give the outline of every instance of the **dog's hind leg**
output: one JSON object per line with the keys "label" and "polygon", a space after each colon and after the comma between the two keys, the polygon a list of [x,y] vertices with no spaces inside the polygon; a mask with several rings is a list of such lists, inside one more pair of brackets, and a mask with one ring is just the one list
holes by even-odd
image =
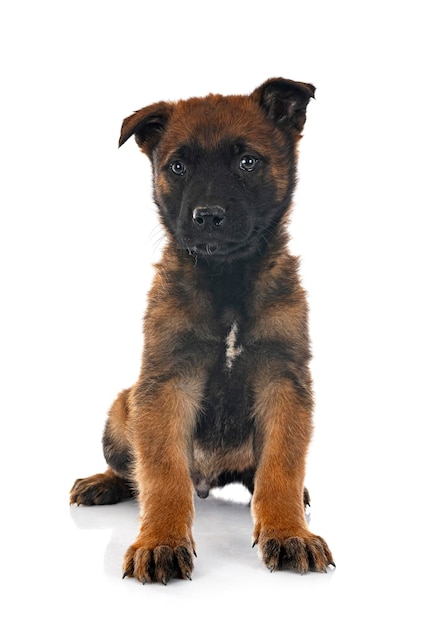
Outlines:
{"label": "dog's hind leg", "polygon": [[77,479],[72,488],[70,494],[70,503],[75,504],[88,506],[93,505],[114,504],[124,499],[132,497],[132,492],[130,484],[120,477],[116,475],[112,469],[108,468],[104,473],[99,473],[83,479]]}
{"label": "dog's hind leg", "polygon": [[93,475],[83,479],[77,479],[72,487],[70,495],[70,503],[88,505],[114,504],[122,500],[133,496],[133,487],[131,475],[132,456],[127,437],[128,408],[127,403],[130,390],[124,390],[118,397],[111,407],[103,436],[103,443],[104,455],[109,467],[105,472]]}

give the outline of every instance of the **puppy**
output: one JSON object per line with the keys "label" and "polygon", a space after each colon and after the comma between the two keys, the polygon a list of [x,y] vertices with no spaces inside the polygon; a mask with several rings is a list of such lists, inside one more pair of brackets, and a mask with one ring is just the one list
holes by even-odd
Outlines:
{"label": "puppy", "polygon": [[268,80],[249,95],[233,96],[210,95],[171,103],[164,100],[141,109],[124,120],[119,145],[134,136],[141,151],[150,158],[153,170],[154,198],[167,239],[150,293],[144,323],[144,348],[139,378],[135,385],[119,394],[110,411],[102,442],[108,467],[104,473],[77,480],[71,491],[71,502],[84,505],[111,504],[136,494],[141,506],[140,532],[124,557],[124,576],[166,584],[172,577],[191,578],[195,545],[192,534],[194,489],[200,497],[207,497],[212,487],[240,481],[252,492],[253,539],[268,570],[324,571],[334,562],[326,541],[309,531],[304,513],[309,494],[304,489],[305,462],[312,429],[313,407],[306,297],[299,280],[297,260],[288,252],[286,226],[296,181],[297,149],[306,117],[306,108],[316,89],[312,85],[278,78]]}

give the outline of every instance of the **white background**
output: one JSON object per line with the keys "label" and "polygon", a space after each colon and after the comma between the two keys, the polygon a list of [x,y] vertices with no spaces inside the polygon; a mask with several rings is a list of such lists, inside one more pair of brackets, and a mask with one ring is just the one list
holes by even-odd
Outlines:
{"label": "white background", "polygon": [[[209,618],[225,623],[374,624],[426,624],[424,601],[426,582],[425,497],[426,203],[426,76],[425,13],[422,1],[294,2],[279,1],[215,2],[41,1],[3,2],[0,17],[1,74],[0,117],[1,181],[1,440],[2,612],[9,614],[5,623],[160,623],[193,624]],[[316,100],[309,104],[292,225],[292,250],[301,257],[302,279],[310,295],[313,362],[317,408],[306,482],[312,494],[311,529],[328,539],[338,568],[327,575],[268,574],[251,548],[251,526],[248,507],[213,499],[197,503],[195,534],[199,554],[192,583],[177,580],[166,587],[121,580],[121,556],[137,531],[137,509],[133,503],[101,508],[68,508],[68,492],[75,479],[104,469],[100,440],[106,412],[117,392],[137,379],[142,342],[141,325],[146,295],[162,240],[151,198],[149,163],[131,140],[118,152],[117,143],[122,118],[153,101],[216,93],[248,93],[269,77],[280,76],[316,84]]]}

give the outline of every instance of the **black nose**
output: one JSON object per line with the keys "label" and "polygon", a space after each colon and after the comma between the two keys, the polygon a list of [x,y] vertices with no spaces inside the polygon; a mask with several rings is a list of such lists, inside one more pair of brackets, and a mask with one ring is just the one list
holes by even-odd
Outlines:
{"label": "black nose", "polygon": [[218,228],[222,226],[225,220],[225,211],[222,207],[218,206],[214,206],[210,207],[198,207],[193,210],[192,218],[194,223],[201,229]]}

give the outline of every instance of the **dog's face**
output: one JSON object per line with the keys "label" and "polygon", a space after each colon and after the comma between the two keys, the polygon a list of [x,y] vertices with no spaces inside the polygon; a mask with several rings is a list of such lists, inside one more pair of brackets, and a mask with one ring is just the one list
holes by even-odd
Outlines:
{"label": "dog's face", "polygon": [[305,120],[305,109],[310,98],[314,96],[314,86],[281,79],[272,79],[263,84],[249,96],[224,96],[210,95],[204,98],[193,98],[175,103],[161,102],[142,109],[124,120],[119,146],[133,134],[142,151],[151,158],[154,178],[154,198],[165,226],[180,247],[199,257],[226,261],[249,256],[261,248],[272,229],[276,227],[289,207],[295,183],[296,148]]}

